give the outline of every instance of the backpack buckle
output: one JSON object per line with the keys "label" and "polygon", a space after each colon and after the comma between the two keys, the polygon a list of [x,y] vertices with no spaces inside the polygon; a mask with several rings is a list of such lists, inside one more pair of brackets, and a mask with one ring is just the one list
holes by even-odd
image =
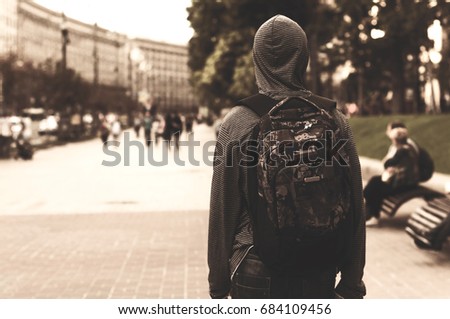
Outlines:
{"label": "backpack buckle", "polygon": [[310,177],[306,177],[304,178],[304,182],[307,183],[317,182],[321,180],[321,176],[314,176]]}

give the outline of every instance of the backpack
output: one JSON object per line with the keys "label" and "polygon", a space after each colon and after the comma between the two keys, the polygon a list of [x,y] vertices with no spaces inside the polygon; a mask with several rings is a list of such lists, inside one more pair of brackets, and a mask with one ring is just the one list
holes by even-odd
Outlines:
{"label": "backpack", "polygon": [[[336,102],[317,96],[287,98],[278,103],[265,95],[257,95],[240,101],[239,105],[247,106],[261,117],[252,134],[253,147],[247,147],[246,153],[253,159],[248,169],[249,212],[253,229],[254,248],[263,262],[274,273],[296,273],[303,271],[336,268],[342,261],[344,255],[343,246],[347,217],[350,205],[350,173],[348,165],[348,155],[340,149],[340,161],[330,157],[329,151],[343,136],[329,112],[335,107]],[[250,156],[248,149],[252,149],[254,157]],[[315,102],[322,103],[321,108]]]}
{"label": "backpack", "polygon": [[418,147],[418,154],[419,176],[419,181],[421,182],[425,182],[429,180],[432,176],[434,172],[434,163],[430,155],[424,148],[420,147]]}

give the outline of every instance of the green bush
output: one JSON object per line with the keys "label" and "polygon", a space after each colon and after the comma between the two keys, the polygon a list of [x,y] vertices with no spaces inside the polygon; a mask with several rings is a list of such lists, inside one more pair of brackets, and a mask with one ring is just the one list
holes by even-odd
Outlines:
{"label": "green bush", "polygon": [[436,171],[443,173],[450,174],[450,115],[447,114],[443,115],[412,115],[357,117],[350,119],[350,122],[356,142],[359,155],[377,159],[382,159],[385,155],[390,144],[389,140],[385,134],[387,124],[392,121],[397,120],[403,121],[408,128],[410,136],[414,140],[428,151],[434,160]]}

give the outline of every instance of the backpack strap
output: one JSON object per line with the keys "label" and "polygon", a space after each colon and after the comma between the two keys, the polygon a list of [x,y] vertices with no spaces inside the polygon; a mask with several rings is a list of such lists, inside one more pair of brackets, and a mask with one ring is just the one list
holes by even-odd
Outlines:
{"label": "backpack strap", "polygon": [[[266,95],[260,93],[255,95],[245,98],[237,102],[237,105],[241,105],[249,108],[260,117],[261,117],[268,113],[279,101],[276,100]],[[313,103],[328,112],[329,112],[336,108],[337,103],[333,100],[317,95],[312,94],[307,97],[302,97],[305,99]]]}
{"label": "backpack strap", "polygon": [[324,109],[328,112],[330,112],[335,109],[337,105],[336,101],[320,96],[312,94],[312,95],[307,97],[307,100],[309,100],[314,103],[320,107]]}
{"label": "backpack strap", "polygon": [[260,117],[261,117],[268,113],[272,107],[276,105],[279,101],[273,99],[263,94],[257,94],[252,96],[251,96],[238,101],[237,105],[241,105],[246,107],[250,109]]}
{"label": "backpack strap", "polygon": [[[249,155],[249,148],[247,148],[246,153],[253,160],[248,163],[247,172],[247,187],[249,200],[247,204],[248,206],[249,216],[253,226],[256,230],[256,211],[262,208],[258,207],[259,200],[258,202],[257,183],[257,177],[256,166],[259,158]],[[238,101],[236,105],[247,107],[261,118],[267,115],[270,110],[279,102],[263,94],[257,94]],[[260,127],[258,124],[253,127],[247,147],[257,147],[257,139],[260,131]],[[256,242],[256,237],[253,233],[253,237],[254,245]]]}

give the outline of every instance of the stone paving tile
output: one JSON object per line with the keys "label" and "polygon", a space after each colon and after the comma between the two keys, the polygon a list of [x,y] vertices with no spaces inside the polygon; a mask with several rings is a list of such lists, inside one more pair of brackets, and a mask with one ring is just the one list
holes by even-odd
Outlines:
{"label": "stone paving tile", "polygon": [[[93,299],[116,298],[208,298],[206,253],[207,225],[208,216],[206,211],[191,211],[187,212],[167,212],[123,214],[44,215],[32,216],[0,216],[0,294],[0,298],[88,298]],[[395,218],[382,218],[380,227],[367,229],[367,260],[365,272],[365,280],[368,290],[367,298],[450,298],[450,245],[446,245],[444,251],[437,253],[417,249],[403,230],[409,211],[415,207],[410,203]]]}
{"label": "stone paving tile", "polygon": [[[207,298],[206,261],[206,233],[207,223],[206,212],[171,212],[142,214],[122,214],[15,216],[0,216],[0,241],[5,244],[0,246],[0,298]],[[187,289],[187,281],[194,281],[199,284],[197,290]],[[192,258],[199,258],[198,262],[188,262]]]}
{"label": "stone paving tile", "polygon": [[382,217],[379,228],[367,228],[367,255],[365,273],[365,280],[368,290],[367,298],[450,298],[450,247],[447,243],[442,252],[432,252],[418,249],[404,230],[408,214],[415,207],[412,203],[407,205],[406,209],[402,209],[394,218]]}

